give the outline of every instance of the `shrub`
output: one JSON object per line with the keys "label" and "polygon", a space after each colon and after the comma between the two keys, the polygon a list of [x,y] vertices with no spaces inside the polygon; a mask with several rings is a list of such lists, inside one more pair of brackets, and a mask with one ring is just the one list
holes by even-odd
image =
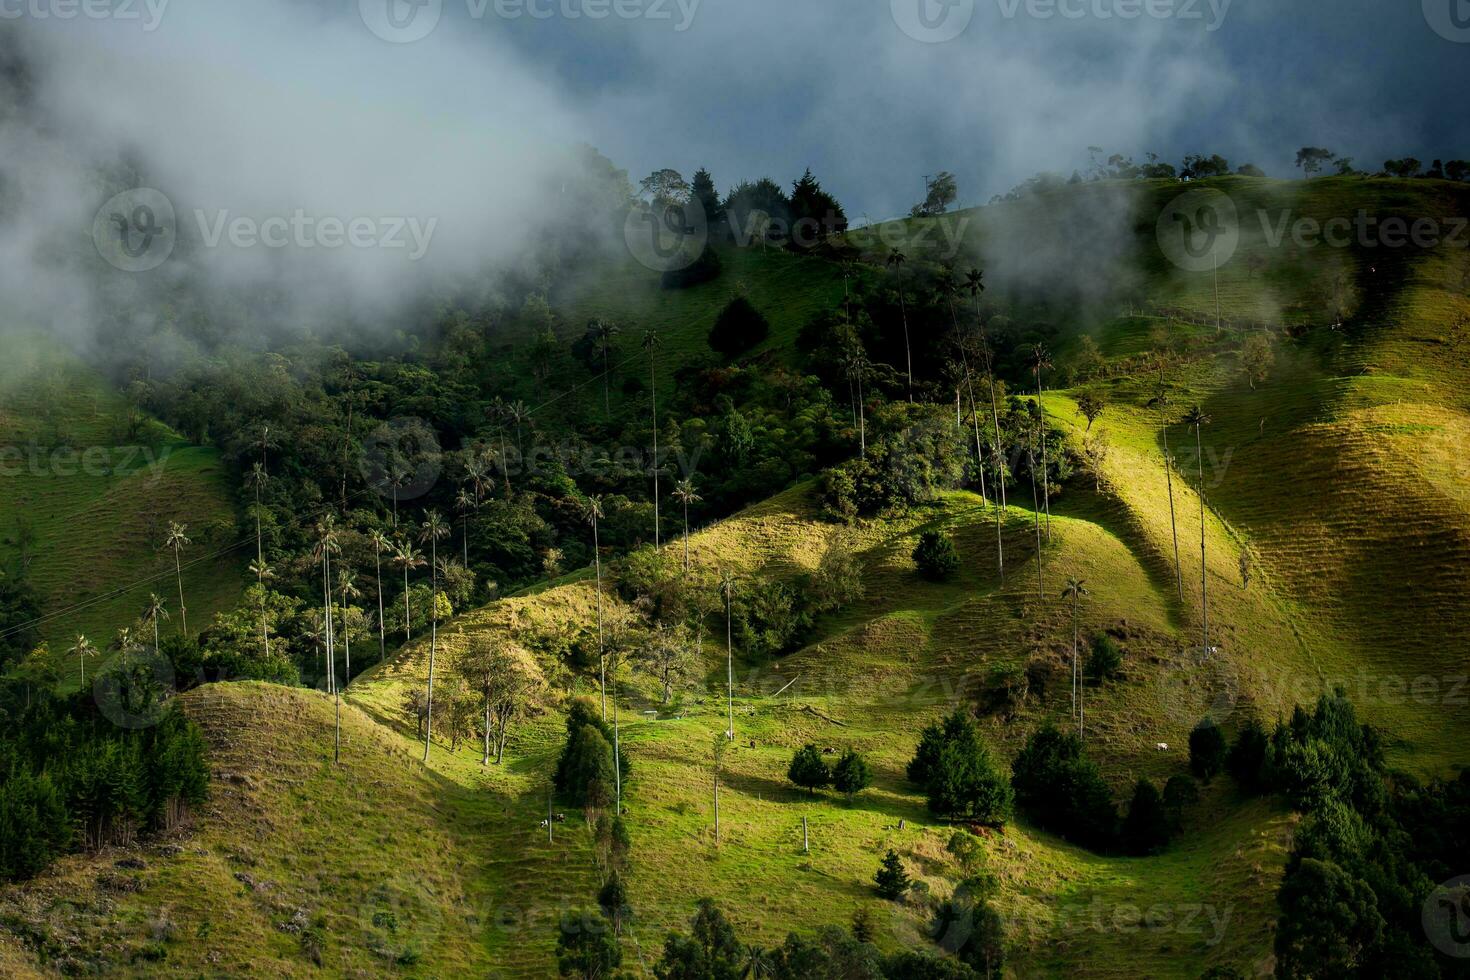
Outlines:
{"label": "shrub", "polygon": [[844,794],[850,799],[857,793],[871,785],[871,769],[863,758],[849,747],[832,770],[832,783],[835,789]]}
{"label": "shrub", "polygon": [[743,296],[737,296],[729,302],[719,315],[708,337],[710,347],[727,358],[732,358],[753,348],[765,340],[769,336],[770,326],[765,317]]}
{"label": "shrub", "polygon": [[963,709],[957,709],[951,716],[925,729],[907,770],[910,780],[924,787],[931,812],[944,818],[973,820],[992,825],[1001,825],[1010,817],[1012,804],[1011,788],[996,767],[973,722]]}
{"label": "shrub", "polygon": [[813,611],[820,613],[841,609],[864,597],[863,567],[845,534],[840,534],[829,543],[818,567],[812,577],[808,591],[812,598]]}
{"label": "shrub", "polygon": [[798,647],[810,629],[813,621],[804,596],[790,585],[781,582],[766,580],[736,590],[731,607],[732,624],[735,642],[749,655],[758,657],[777,655]]}
{"label": "shrub", "polygon": [[788,769],[788,779],[796,785],[807,789],[813,795],[816,789],[829,785],[832,781],[832,774],[826,765],[819,750],[814,745],[809,743],[796,752]]}
{"label": "shrub", "polygon": [[1086,666],[1086,671],[1089,678],[1098,683],[1115,678],[1120,674],[1123,660],[1122,650],[1110,635],[1103,633],[1096,636],[1092,641],[1091,650]]}
{"label": "shrub", "polygon": [[1077,843],[1096,849],[1108,848],[1116,837],[1117,815],[1110,791],[1095,763],[1083,757],[1081,741],[1074,734],[1063,734],[1049,724],[1033,734],[1012,764],[1012,781],[1017,806],[1039,825]]}
{"label": "shrub", "polygon": [[1212,719],[1205,718],[1191,731],[1189,738],[1190,760],[1191,771],[1203,782],[1208,783],[1223,767],[1226,754],[1226,742],[1224,736]]}
{"label": "shrub", "polygon": [[[613,770],[613,733],[588,702],[580,700],[573,704],[566,723],[567,738],[557,764],[554,781],[558,794],[574,806],[598,805],[613,787],[616,779]],[[625,781],[630,770],[627,752],[619,752],[621,776]]]}
{"label": "shrub", "polygon": [[687,288],[717,279],[722,274],[723,264],[718,254],[709,244],[705,244],[693,262],[684,268],[665,271],[661,277],[661,288],[670,290]]}
{"label": "shrub", "polygon": [[900,900],[910,888],[911,880],[904,869],[901,860],[891,848],[882,861],[874,879],[878,893],[882,898],[892,901]]}
{"label": "shrub", "polygon": [[922,576],[933,581],[940,581],[948,578],[959,569],[959,558],[952,540],[947,534],[937,531],[926,531],[921,535],[920,540],[913,553],[913,558]]}
{"label": "shrub", "polygon": [[1264,729],[1256,719],[1252,718],[1246,722],[1238,734],[1225,759],[1225,769],[1237,783],[1241,791],[1249,795],[1259,794],[1265,790],[1267,777],[1265,772],[1268,748],[1268,740]]}
{"label": "shrub", "polygon": [[1122,827],[1122,844],[1130,854],[1141,855],[1156,854],[1163,850],[1170,836],[1170,823],[1163,800],[1158,790],[1151,781],[1145,778],[1139,780]]}
{"label": "shrub", "polygon": [[1186,774],[1176,774],[1166,782],[1163,792],[1163,803],[1169,818],[1171,829],[1176,833],[1182,824],[1184,810],[1198,802],[1199,798],[1198,786],[1193,778]]}

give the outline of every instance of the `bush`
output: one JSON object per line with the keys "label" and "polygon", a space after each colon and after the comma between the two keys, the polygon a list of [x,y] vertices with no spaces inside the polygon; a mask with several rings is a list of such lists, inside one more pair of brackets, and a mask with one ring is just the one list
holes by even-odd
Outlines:
{"label": "bush", "polygon": [[731,606],[732,626],[736,644],[749,655],[759,657],[781,654],[800,646],[812,625],[812,618],[804,595],[791,586],[781,582],[764,580],[736,590]]}
{"label": "bush", "polygon": [[1199,798],[1198,786],[1193,778],[1186,774],[1176,774],[1166,782],[1163,792],[1163,804],[1168,815],[1172,832],[1177,832],[1182,825],[1184,810],[1198,802]]}
{"label": "bush", "polygon": [[1111,792],[1094,763],[1083,756],[1082,744],[1075,735],[1062,733],[1049,724],[1033,734],[1012,764],[1012,781],[1017,806],[1038,825],[1077,843],[1096,849],[1105,849],[1113,843],[1117,830],[1117,815]]}
{"label": "bush", "polygon": [[[615,785],[613,741],[613,733],[588,702],[580,700],[573,704],[566,723],[567,738],[557,764],[554,781],[558,794],[570,803],[579,806],[602,806]],[[622,779],[627,779],[630,768],[627,752],[618,752]]]}
{"label": "bush", "polygon": [[1237,783],[1243,793],[1255,795],[1265,791],[1267,778],[1265,771],[1268,748],[1268,740],[1265,730],[1257,720],[1252,717],[1241,729],[1225,760],[1225,769]]}
{"label": "bush", "polygon": [[769,337],[770,327],[765,317],[743,296],[737,296],[729,302],[719,315],[708,337],[710,347],[727,358],[732,358],[753,348]]}
{"label": "bush", "polygon": [[813,612],[823,613],[841,609],[861,599],[865,593],[862,562],[858,558],[845,534],[840,534],[831,541],[825,551],[816,572],[812,576],[808,592],[812,598]]}
{"label": "bush", "polygon": [[957,709],[951,716],[925,729],[906,772],[910,780],[924,787],[931,812],[943,818],[973,820],[992,825],[1003,825],[1011,815],[1012,801],[1011,788],[996,767],[973,722],[963,709]]}
{"label": "bush", "polygon": [[1135,855],[1150,855],[1160,853],[1167,844],[1170,834],[1170,823],[1162,797],[1152,782],[1145,778],[1138,781],[1122,830],[1122,844],[1128,852]]}
{"label": "bush", "polygon": [[837,791],[843,793],[850,799],[857,793],[871,785],[871,769],[863,758],[849,747],[832,770],[832,784]]}
{"label": "bush", "polygon": [[1120,674],[1123,660],[1122,650],[1111,636],[1105,633],[1094,637],[1086,667],[1087,676],[1096,683],[1115,678]]}
{"label": "bush", "polygon": [[904,869],[901,860],[891,848],[882,861],[874,879],[878,893],[882,898],[892,901],[900,900],[909,889],[911,880]]}
{"label": "bush", "polygon": [[913,553],[913,558],[922,576],[933,581],[941,581],[948,578],[958,570],[960,561],[952,540],[947,534],[937,531],[925,531],[921,536],[920,540]]}
{"label": "bush", "polygon": [[1226,742],[1224,736],[1212,719],[1206,718],[1193,729],[1189,737],[1190,759],[1191,770],[1201,781],[1208,783],[1223,767],[1226,754]]}
{"label": "bush", "polygon": [[832,781],[832,774],[826,765],[819,750],[814,745],[809,743],[796,752],[788,769],[788,779],[796,785],[807,789],[813,795],[816,789],[829,785]]}
{"label": "bush", "polygon": [[717,279],[722,274],[723,264],[718,254],[709,244],[705,244],[693,263],[683,268],[668,270],[661,275],[661,288],[670,290],[687,288]]}

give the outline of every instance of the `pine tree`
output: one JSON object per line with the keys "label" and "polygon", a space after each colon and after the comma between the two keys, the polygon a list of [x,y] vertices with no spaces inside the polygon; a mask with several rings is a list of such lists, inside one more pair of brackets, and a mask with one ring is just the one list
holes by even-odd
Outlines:
{"label": "pine tree", "polygon": [[910,887],[911,880],[904,869],[901,860],[891,848],[882,861],[879,869],[874,878],[878,894],[887,900],[894,901],[901,899]]}

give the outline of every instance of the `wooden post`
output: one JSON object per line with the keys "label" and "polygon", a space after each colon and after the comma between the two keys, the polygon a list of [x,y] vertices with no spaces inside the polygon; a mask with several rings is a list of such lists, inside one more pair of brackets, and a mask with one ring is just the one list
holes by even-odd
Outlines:
{"label": "wooden post", "polygon": [[808,823],[807,817],[803,816],[802,820],[803,838],[803,849],[804,853],[809,854],[809,846]]}

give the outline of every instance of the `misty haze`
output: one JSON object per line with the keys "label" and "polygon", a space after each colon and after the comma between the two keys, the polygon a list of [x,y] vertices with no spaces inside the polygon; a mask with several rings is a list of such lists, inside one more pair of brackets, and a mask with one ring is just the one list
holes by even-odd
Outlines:
{"label": "misty haze", "polygon": [[1252,0],[296,0],[0,0],[0,977],[573,977],[585,980],[963,980],[1042,977],[1470,978],[1470,134],[1463,96],[1470,32],[1468,0],[1310,5]]}

